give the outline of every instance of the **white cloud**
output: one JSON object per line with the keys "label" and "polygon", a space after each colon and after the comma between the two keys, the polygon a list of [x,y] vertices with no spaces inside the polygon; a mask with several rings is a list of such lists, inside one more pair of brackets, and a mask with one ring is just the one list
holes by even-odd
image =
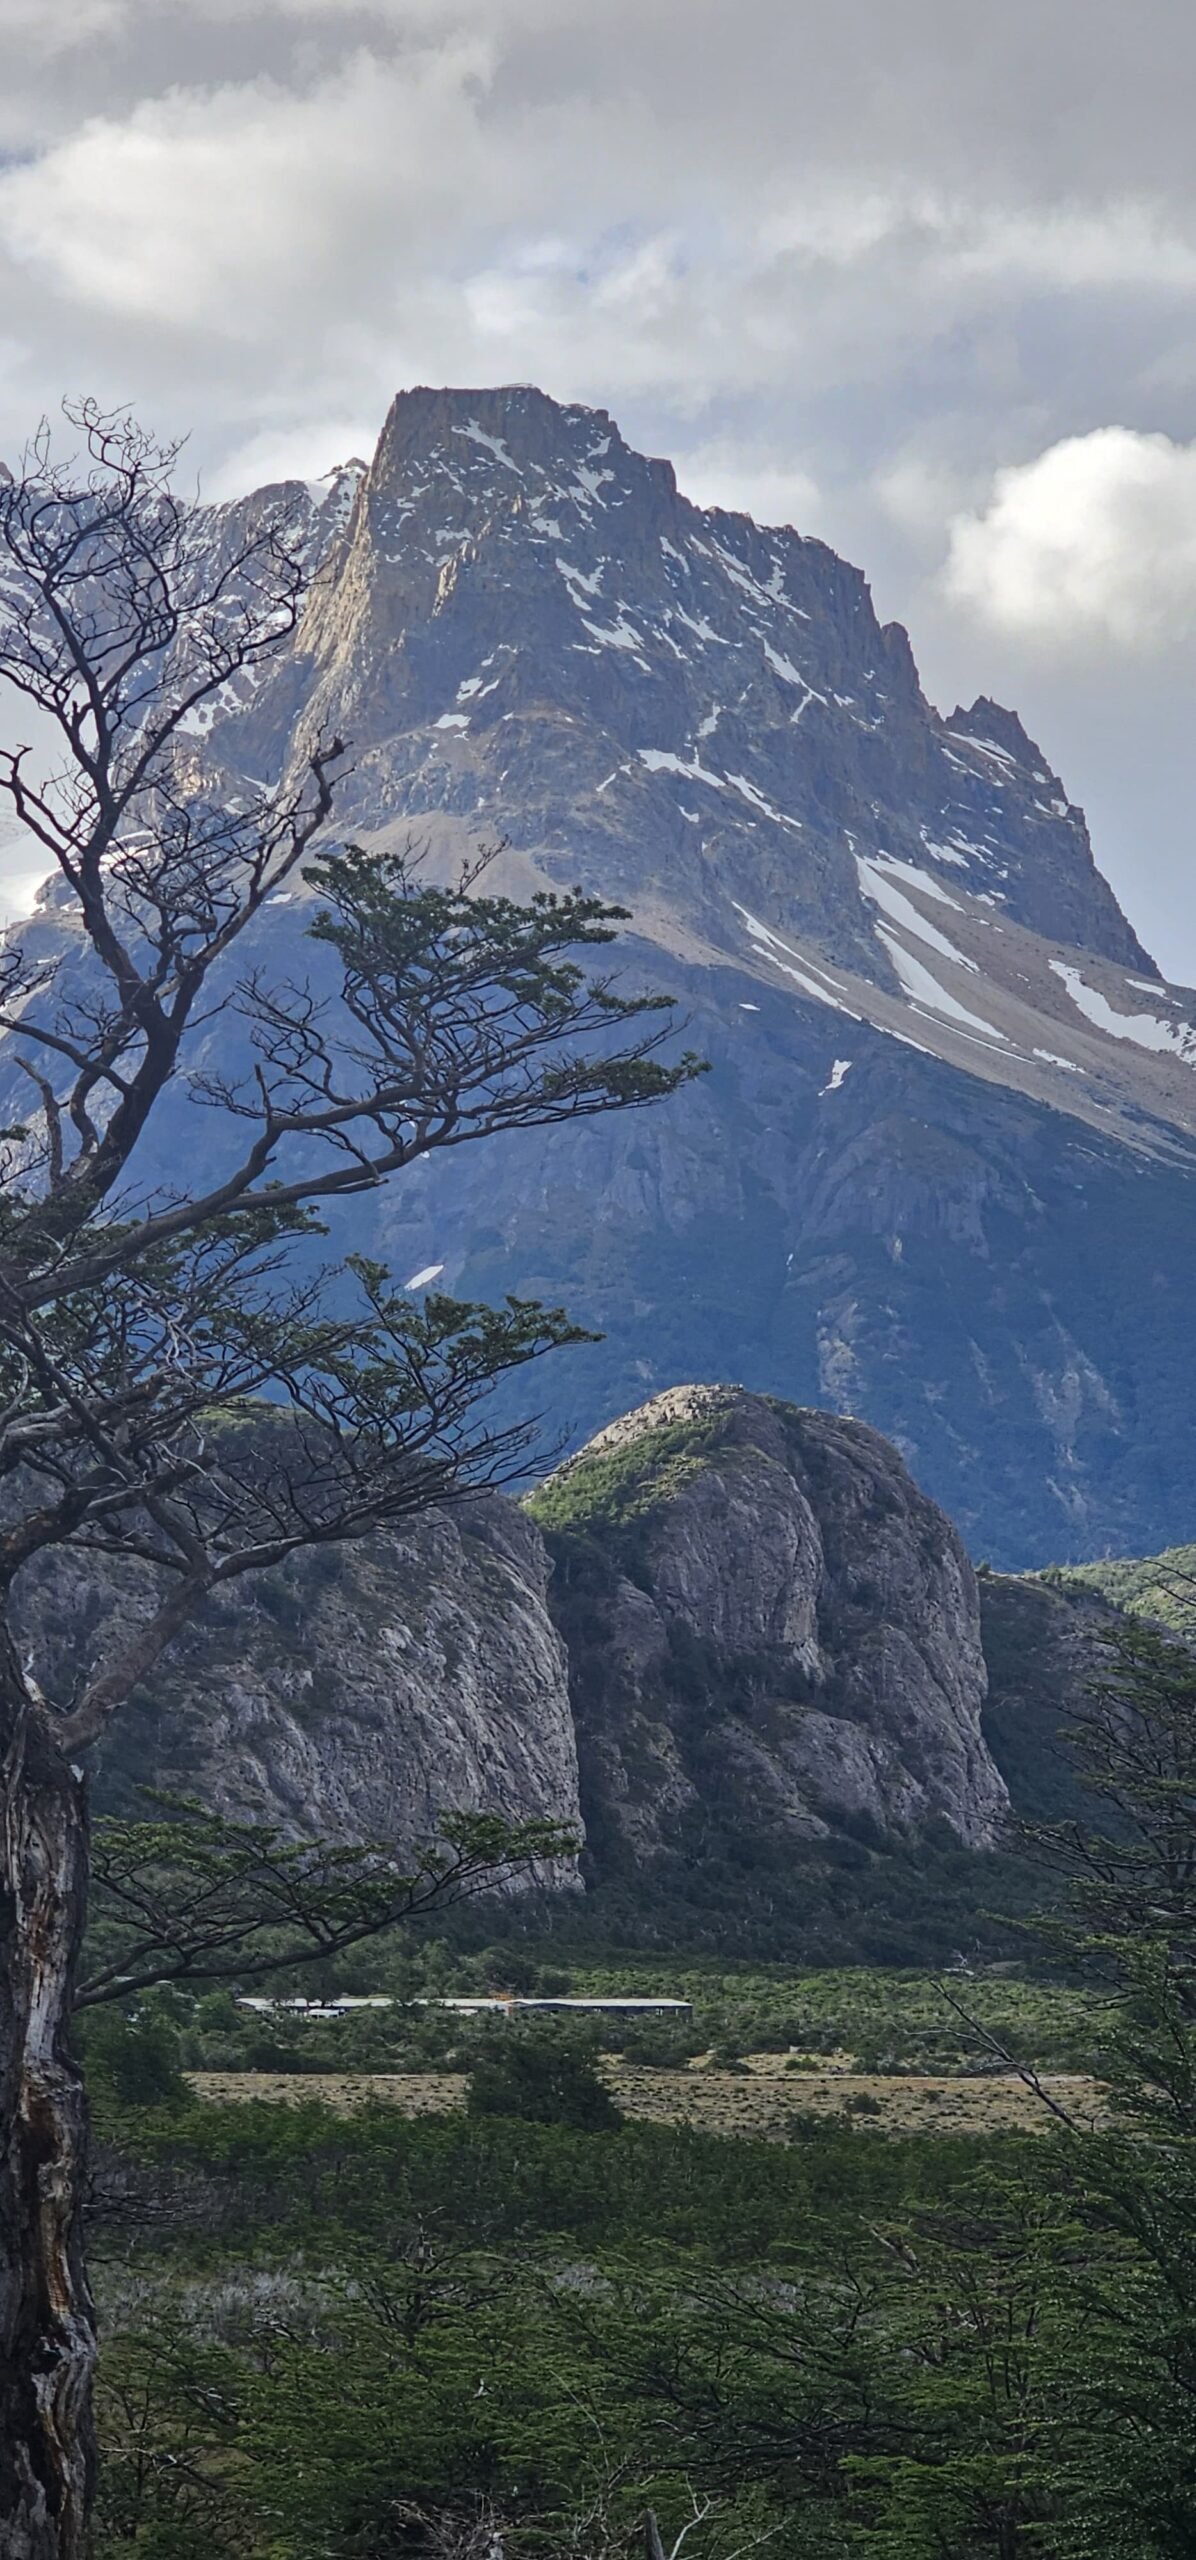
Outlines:
{"label": "white cloud", "polygon": [[1196,636],[1163,665],[1157,648],[1191,621],[1187,440],[1196,417],[1196,166],[1190,139],[1196,12],[1179,0],[1089,11],[1078,68],[1076,0],[1007,0],[999,12],[932,0],[552,0],[0,0],[0,452],[10,451],[66,387],[130,401],[162,432],[193,431],[189,456],[213,495],[292,469],[310,477],[371,438],[395,389],[411,382],[525,380],[611,409],[634,443],[672,458],[692,494],[823,535],[869,571],[883,613],[906,617],[937,696],[991,689],[1014,699],[1090,801],[1101,853],[1103,806],[1143,864],[1154,858],[1139,819],[1171,776],[1158,877],[1187,842],[1186,756]]}
{"label": "white cloud", "polygon": [[797,464],[755,456],[745,443],[726,438],[712,441],[674,456],[679,484],[685,494],[701,506],[719,506],[751,515],[759,524],[790,525],[805,533],[820,520],[821,497],[813,476]]}
{"label": "white cloud", "polygon": [[1087,204],[1023,208],[1007,203],[978,208],[964,199],[927,208],[926,229],[941,241],[944,272],[955,280],[1073,293],[1146,287],[1153,293],[1190,292],[1196,284],[1196,240],[1187,221],[1145,198],[1110,198]]}
{"label": "white cloud", "polygon": [[369,460],[377,440],[378,418],[344,416],[328,413],[283,430],[264,429],[237,446],[218,470],[202,476],[202,498],[215,502],[284,480],[317,480],[337,465],[355,458]]}
{"label": "white cloud", "polygon": [[994,629],[1052,654],[1104,650],[1151,653],[1167,647],[1196,628],[1196,444],[1178,444],[1165,435],[1108,427],[1060,441],[1029,463],[999,470],[983,511],[955,519],[943,580],[949,597]]}
{"label": "white cloud", "polygon": [[[980,494],[974,486],[977,477],[942,459],[935,451],[933,437],[924,435],[898,452],[874,476],[871,494],[887,520],[917,543],[928,543],[936,554],[940,551],[944,528],[956,517],[963,514],[970,499]],[[981,490],[988,475],[979,474]]]}
{"label": "white cloud", "polygon": [[397,73],[361,54],[311,94],[294,94],[266,81],[204,93],[178,91],[137,105],[125,119],[93,118],[35,160],[0,177],[0,237],[18,263],[30,265],[63,296],[120,319],[157,322],[183,334],[200,330],[258,343],[264,319],[273,333],[292,324],[298,305],[322,316],[357,305],[376,272],[372,259],[359,282],[352,263],[361,240],[395,235],[400,226],[450,228],[476,156],[475,93],[490,67],[487,50],[475,41],[417,55]]}

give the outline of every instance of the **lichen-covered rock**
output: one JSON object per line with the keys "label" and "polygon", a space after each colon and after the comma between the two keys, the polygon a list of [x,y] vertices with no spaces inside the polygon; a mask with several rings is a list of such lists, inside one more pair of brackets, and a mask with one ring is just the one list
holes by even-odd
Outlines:
{"label": "lichen-covered rock", "polygon": [[[98,1764],[99,1807],[144,1810],[146,1788],[193,1795],[228,1816],[280,1825],[290,1834],[387,1841],[406,1851],[457,1809],[591,1825],[590,1872],[597,1881],[631,1853],[649,1859],[703,1822],[747,1859],[760,1832],[807,1841],[913,1833],[938,1818],[968,1845],[990,1845],[1008,1808],[1005,1787],[980,1729],[986,1682],[975,1577],[954,1527],[913,1482],[896,1449],[863,1424],[722,1386],[674,1388],[602,1432],[522,1506],[481,1496],[337,1549],[317,1550],[217,1594],[114,1723]],[[58,1697],[116,1650],[153,1599],[148,1568],[96,1566],[64,1552],[26,1571],[18,1590],[23,1635],[37,1671]]]}
{"label": "lichen-covered rock", "polygon": [[[315,1551],[216,1596],[113,1725],[98,1768],[98,1804],[135,1810],[143,1786],[190,1793],[230,1817],[279,1824],[292,1834],[381,1841],[405,1850],[433,1833],[442,1814],[459,1810],[562,1821],[580,1830],[576,1755],[563,1646],[546,1609],[547,1560],[540,1534],[511,1503],[479,1499],[340,1548]],[[20,1596],[24,1632],[37,1667],[59,1693],[150,1603],[150,1576],[135,1565],[96,1577],[77,1556],[58,1555],[25,1576]]]}
{"label": "lichen-covered rock", "polygon": [[753,1820],[808,1839],[845,1825],[888,1834],[939,1818],[970,1846],[991,1845],[1009,1807],[1005,1786],[980,1731],[986,1683],[975,1575],[956,1532],[936,1505],[917,1489],[897,1451],[866,1425],[729,1388],[670,1390],[602,1433],[543,1486],[530,1505],[554,1546],[553,1604],[568,1646],[587,1804],[600,1830],[644,1851],[666,1844],[679,1813],[703,1801],[748,1837]]}

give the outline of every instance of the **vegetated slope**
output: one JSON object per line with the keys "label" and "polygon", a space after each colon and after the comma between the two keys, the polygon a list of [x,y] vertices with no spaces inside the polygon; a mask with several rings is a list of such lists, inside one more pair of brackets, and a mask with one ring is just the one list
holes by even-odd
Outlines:
{"label": "vegetated slope", "polygon": [[[878,624],[864,578],[820,543],[685,501],[668,465],[630,452],[607,416],[518,389],[402,394],[367,473],[341,478],[308,533],[326,555],[304,624],[276,670],[221,710],[195,749],[228,783],[279,773],[333,728],[353,741],[339,828],[380,847],[420,841],[434,869],[502,838],[494,882],[515,891],[576,880],[629,906],[625,970],[677,993],[713,1072],[666,1110],[430,1164],[397,1195],[355,1204],[349,1240],[464,1294],[558,1297],[606,1340],[546,1372],[549,1431],[573,1446],[614,1414],[687,1377],[719,1378],[860,1415],[890,1434],[977,1551],[1011,1567],[1163,1542],[1186,1529],[1196,1507],[1196,1391],[1188,1355],[1187,1275],[1196,1251],[1196,1010],[1161,980],[1094,865],[1082,815],[1014,716],[984,698],[943,720],[922,696],[905,632]],[[217,1161],[225,1134],[181,1094],[143,1168],[152,1181]],[[265,914],[252,957],[298,979],[311,971],[307,892],[293,889]],[[71,966],[62,905],[52,892],[33,932]],[[228,541],[236,510],[197,518],[197,541]],[[204,1035],[226,1070],[236,1049],[227,1020]]]}
{"label": "vegetated slope", "polygon": [[1188,1543],[1166,1549],[1157,1555],[1112,1557],[1080,1567],[1044,1570],[1041,1581],[1072,1598],[1086,1593],[1098,1596],[1119,1609],[1147,1617],[1190,1635],[1196,1622],[1196,1544]]}

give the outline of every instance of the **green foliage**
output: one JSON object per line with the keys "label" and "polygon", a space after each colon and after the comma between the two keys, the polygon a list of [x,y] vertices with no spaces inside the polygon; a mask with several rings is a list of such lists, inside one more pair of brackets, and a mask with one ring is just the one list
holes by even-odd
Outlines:
{"label": "green foliage", "polygon": [[[204,2492],[224,2533],[232,2512],[247,2549],[283,2560],[399,2553],[414,2510],[465,2519],[490,2508],[517,2554],[616,2550],[646,2502],[677,2531],[696,2505],[709,2511],[709,2550],[727,2553],[751,2526],[795,2557],[865,2548],[892,2503],[882,2481],[853,2477],[852,2461],[908,2440],[923,2372],[952,2330],[951,2292],[936,2296],[935,2320],[918,2327],[901,2232],[946,2210],[975,2245],[976,2144],[861,2141],[824,2120],[790,2145],[736,2144],[627,2123],[618,2136],[502,2117],[407,2125],[383,2108],[343,2121],[320,2108],[200,2108],[171,2135],[157,2116],[126,2132],[128,2180],[155,2182],[167,2161],[174,2181],[172,2225],[134,2281],[119,2241],[110,2273],[106,2392],[110,2513],[104,2560],[138,2547],[115,2530],[118,2516]],[[963,2464],[981,2375],[978,2349],[971,2398],[957,2379],[952,2431],[918,2439]],[[150,2410],[131,2447],[126,2408],[136,2382]],[[978,2147],[981,2163],[1019,2157],[1009,2144]],[[201,2390],[214,2395],[205,2436],[195,2423]]]}
{"label": "green foliage", "polygon": [[1047,2069],[1089,2070],[1107,2040],[1115,2014],[1098,1992],[1056,1980],[1021,1976],[1002,1966],[944,1976],[928,1972],[863,1967],[796,1970],[787,1966],[732,1968],[716,1962],[659,1958],[651,1964],[638,1954],[618,1962],[581,1963],[572,1971],[571,1985],[581,1996],[666,1994],[693,2002],[693,2020],[685,2039],[696,2052],[714,2048],[738,2054],[787,2051],[825,2056],[842,2050],[861,2068],[889,2072],[950,2072],[975,2066],[985,2053],[980,2034],[969,2031],[944,1997],[943,1979],[952,1984],[979,2029]]}
{"label": "green foliage", "polygon": [[526,1498],[525,1508],[543,1529],[556,1532],[622,1529],[647,1519],[655,1509],[672,1499],[706,1464],[718,1430],[718,1409],[712,1397],[712,1412],[652,1426],[624,1438],[607,1450],[585,1451],[556,1470]]}
{"label": "green foliage", "polygon": [[[322,2106],[117,2110],[128,2229],[112,2228],[106,2382],[108,2503],[99,2560],[212,2549],[260,2560],[478,2560],[497,2538],[512,2560],[614,2560],[644,2549],[643,2509],[692,2555],[721,2560],[764,2544],[783,2560],[1186,2560],[1196,2546],[1196,1930],[1189,1873],[1196,1812],[1196,1673],[1186,1650],[1142,1629],[1125,1631],[1110,1679],[1078,1738],[1084,1784],[1123,1817],[1122,1829],[1089,1834],[1070,1819],[1049,1835],[1083,1897],[1069,1959],[1092,1968],[1094,1991],[994,1973],[952,1977],[953,2011],[927,1976],[671,1964],[668,1986],[696,1999],[694,2029],[730,2051],[799,2034],[806,2050],[868,2047],[891,2068],[967,2060],[995,2037],[1038,2064],[1104,2047],[1111,2089],[1106,2121],[1071,2120],[1065,2085],[1050,2138],[879,2134],[858,2102],[836,2117],[795,2108],[784,2140],[762,2144],[626,2122],[616,2136],[558,2100],[563,2086],[603,2090],[592,2045],[550,2027],[500,2030],[484,2069],[505,2083],[502,2110],[409,2124],[382,2106],[340,2119]],[[133,2238],[168,2178],[172,2213],[147,2250]],[[439,1966],[494,1970],[502,1948],[439,1954]],[[595,1966],[577,1987],[613,1987]]]}
{"label": "green foliage", "polygon": [[1039,1850],[1067,1880],[1075,1918],[1051,1934],[1094,1974],[1103,1974],[1162,2018],[1173,2003],[1183,2016],[1196,2018],[1196,1651],[1155,1626],[1130,1618],[1109,1628],[1102,1673],[1070,1735],[1088,1788],[1111,1816],[1096,1834],[1079,1821],[1040,1827],[1036,1835]]}
{"label": "green foliage", "polygon": [[1196,1621],[1196,1545],[1188,1544],[1166,1549],[1154,1556],[1111,1558],[1065,1568],[1047,1568],[1032,1578],[1057,1588],[1099,1595],[1121,1610],[1157,1620],[1175,1630],[1190,1631]]}
{"label": "green foliage", "polygon": [[297,1965],[324,1961],[534,1867],[572,1854],[577,1842],[566,1826],[539,1820],[515,1825],[491,1814],[449,1815],[405,1869],[385,1847],[290,1840],[275,1827],[233,1823],[188,1800],[164,1799],[159,1820],[98,1822],[93,1847],[89,1942],[76,2004],[84,2009],[162,1982],[271,1979]]}
{"label": "green foliage", "polygon": [[[539,1125],[548,1117],[655,1101],[706,1071],[694,1052],[667,1066],[656,1057],[663,1033],[649,1027],[632,1049],[616,1053],[601,1041],[601,1032],[672,1013],[674,1000],[666,995],[629,996],[607,979],[590,979],[572,953],[609,946],[627,911],[582,893],[538,891],[526,904],[477,893],[487,857],[463,880],[447,887],[425,884],[404,855],[388,855],[350,843],[331,861],[312,863],[304,876],[327,899],[310,928],[312,939],[333,948],[342,964],[345,1001],[356,1022],[383,1055],[416,1022],[426,1055],[435,1058],[459,1038],[464,1017],[472,1046],[492,1065],[514,1048],[524,1066],[519,1111],[506,1114],[506,1125]],[[562,1045],[580,1026],[599,1037],[596,1050],[587,1056]]]}
{"label": "green foliage", "polygon": [[586,2132],[611,2131],[622,2124],[622,2114],[601,2078],[589,2050],[557,2033],[522,2034],[512,2029],[490,2055],[475,2064],[469,2081],[468,2112],[478,2116],[511,2116],[542,2125],[559,2125]]}
{"label": "green foliage", "polygon": [[194,2102],[182,2068],[182,2042],[178,2028],[159,2008],[149,2004],[130,2013],[112,2007],[88,2019],[79,2042],[91,2087],[120,2106],[182,2108]]}

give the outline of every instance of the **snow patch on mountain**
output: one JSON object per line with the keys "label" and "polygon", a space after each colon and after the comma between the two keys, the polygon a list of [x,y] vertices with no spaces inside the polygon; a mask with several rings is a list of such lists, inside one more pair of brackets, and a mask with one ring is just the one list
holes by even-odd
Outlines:
{"label": "snow patch on mountain", "polygon": [[505,441],[483,430],[476,419],[471,419],[463,425],[453,427],[452,432],[491,453],[495,459],[519,478],[524,476],[520,466],[514,462]]}
{"label": "snow patch on mountain", "polygon": [[666,772],[685,779],[696,780],[714,789],[723,790],[726,786],[724,778],[702,766],[695,754],[691,761],[685,762],[673,752],[648,748],[639,748],[637,752],[640,760],[650,772]]}
{"label": "snow patch on mountain", "polygon": [[779,935],[744,908],[736,904],[736,911],[742,918],[748,934],[770,961],[798,984],[803,992],[822,1004],[860,1019],[828,972],[798,952]]}
{"label": "snow patch on mountain", "polygon": [[776,808],[747,776],[736,772],[727,772],[726,783],[753,807],[777,824],[800,833],[802,829],[801,822],[790,817]]}
{"label": "snow patch on mountain", "polygon": [[1115,1038],[1155,1052],[1171,1052],[1189,1064],[1196,1063],[1196,1027],[1184,1021],[1177,1022],[1154,1014],[1123,1014],[1117,1011],[1099,991],[1088,984],[1077,967],[1052,957],[1049,964],[1053,973],[1062,981],[1074,1005],[1093,1025]]}
{"label": "snow patch on mountain", "polygon": [[586,616],[582,616],[584,627],[601,646],[614,649],[627,650],[635,654],[646,667],[644,655],[646,645],[641,635],[621,612],[617,621],[613,626],[601,626]]}
{"label": "snow patch on mountain", "polygon": [[[977,971],[976,962],[960,952],[940,930],[923,917],[898,885],[898,878],[903,877],[935,896],[935,886],[911,866],[894,864],[857,855],[856,860],[862,894],[881,909],[891,922],[942,956],[973,973]],[[892,938],[879,927],[887,944]],[[945,898],[945,903],[953,906],[956,902]]]}
{"label": "snow patch on mountain", "polygon": [[1004,1035],[989,1022],[972,1012],[947,991],[924,965],[885,926],[879,925],[877,931],[888,952],[902,986],[915,1009],[926,1010],[943,1019],[966,1027],[971,1033],[980,1035],[990,1045],[1008,1046]]}

